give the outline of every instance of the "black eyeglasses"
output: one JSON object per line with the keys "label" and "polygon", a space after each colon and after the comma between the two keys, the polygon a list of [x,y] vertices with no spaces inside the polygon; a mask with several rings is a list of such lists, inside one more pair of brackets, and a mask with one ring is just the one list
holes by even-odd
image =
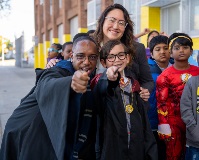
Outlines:
{"label": "black eyeglasses", "polygon": [[76,53],[75,56],[76,57],[78,61],[84,62],[86,59],[86,57],[88,58],[89,62],[96,62],[98,58],[98,55],[94,54],[93,55],[85,56],[83,53]]}
{"label": "black eyeglasses", "polygon": [[116,58],[116,55],[120,60],[124,60],[126,57],[127,53],[125,52],[120,52],[117,54],[108,54],[106,57],[106,59],[110,62],[114,62]]}
{"label": "black eyeglasses", "polygon": [[113,25],[117,22],[119,26],[119,27],[126,28],[126,26],[129,24],[127,23],[123,20],[117,20],[116,18],[112,17],[105,17],[105,19],[108,19],[108,23],[112,25]]}

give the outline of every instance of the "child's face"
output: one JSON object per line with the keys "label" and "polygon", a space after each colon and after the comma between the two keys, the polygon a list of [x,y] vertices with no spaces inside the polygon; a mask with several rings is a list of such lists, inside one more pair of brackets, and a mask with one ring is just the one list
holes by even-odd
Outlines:
{"label": "child's face", "polygon": [[63,58],[64,56],[64,60],[66,60],[70,58],[72,54],[72,44],[68,44],[70,45],[66,45],[64,51],[62,53]]}
{"label": "child's face", "polygon": [[[101,60],[101,62],[103,66],[103,67],[108,68],[112,66],[117,66],[119,68],[118,71],[118,73],[119,71],[121,75],[123,75],[123,71],[125,67],[126,67],[130,60],[129,54],[124,54],[124,47],[120,44],[113,47],[113,48],[108,55],[110,56],[113,55],[112,58],[113,56],[113,60],[110,60],[113,62],[109,62],[111,61],[107,59],[104,61],[105,60]],[[118,57],[119,55],[120,59]],[[115,61],[114,59],[115,57]]]}
{"label": "child's face", "polygon": [[175,42],[175,43],[172,48],[171,51],[172,57],[177,61],[183,61],[188,60],[188,59],[191,55],[192,54],[192,50],[191,50],[190,46],[183,46]]}
{"label": "child's face", "polygon": [[58,51],[56,46],[55,45],[51,45],[51,46],[48,51],[48,58],[51,58],[49,59],[54,58],[58,56]]}
{"label": "child's face", "polygon": [[170,54],[169,49],[167,44],[161,43],[162,44],[157,44],[154,48],[152,53],[151,54],[152,58],[153,58],[155,59],[157,63],[164,63],[168,62],[170,58]]}
{"label": "child's face", "polygon": [[152,32],[148,38],[147,44],[148,43],[149,44],[152,38],[157,36],[160,35],[156,32]]}

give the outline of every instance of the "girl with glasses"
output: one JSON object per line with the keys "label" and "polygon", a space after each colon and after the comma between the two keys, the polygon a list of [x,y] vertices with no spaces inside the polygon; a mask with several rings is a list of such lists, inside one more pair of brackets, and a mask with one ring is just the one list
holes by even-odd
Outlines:
{"label": "girl with glasses", "polygon": [[49,49],[48,47],[48,53],[47,62],[48,62],[52,59],[63,59],[62,52],[62,45],[58,43],[53,43]]}
{"label": "girl with glasses", "polygon": [[96,75],[96,77],[91,81],[95,98],[97,110],[100,118],[99,144],[101,151],[101,160],[111,159],[118,160],[124,160],[122,159],[134,160],[157,159],[157,148],[156,143],[154,137],[150,128],[149,121],[147,115],[147,109],[144,105],[144,101],[139,97],[140,87],[139,82],[133,78],[132,72],[126,73],[123,70],[131,66],[131,58],[129,54],[129,51],[126,46],[117,40],[111,40],[106,43],[101,49],[100,56],[100,60],[104,68],[107,68],[103,74]]}

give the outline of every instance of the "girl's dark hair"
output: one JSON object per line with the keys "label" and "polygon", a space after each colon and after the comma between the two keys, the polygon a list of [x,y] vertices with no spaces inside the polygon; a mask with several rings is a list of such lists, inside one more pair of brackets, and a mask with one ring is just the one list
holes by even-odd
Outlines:
{"label": "girl's dark hair", "polygon": [[162,43],[167,45],[168,39],[168,37],[167,36],[159,35],[160,36],[153,37],[150,42],[149,45],[150,52],[152,53],[155,46]]}
{"label": "girl's dark hair", "polygon": [[156,33],[159,35],[160,35],[158,31],[154,30],[153,30],[149,32],[147,36],[147,47],[149,47],[149,43],[148,40],[151,34],[155,32]]}
{"label": "girl's dark hair", "polygon": [[117,40],[111,40],[107,42],[106,42],[101,49],[100,54],[100,59],[106,60],[106,58],[107,56],[114,47],[114,46],[119,45],[121,44],[123,47],[125,52],[127,53],[130,51],[128,49],[121,41]]}
{"label": "girl's dark hair", "polygon": [[58,55],[56,59],[62,59],[63,61],[64,57],[61,55],[62,51],[62,45],[58,43],[53,43],[52,45],[56,46],[56,48],[58,51]]}
{"label": "girl's dark hair", "polygon": [[128,24],[125,29],[124,33],[120,40],[128,49],[129,47],[129,53],[133,58],[135,55],[135,44],[133,32],[134,30],[133,26],[134,26],[133,22],[131,20],[127,10],[121,5],[119,4],[115,4],[108,6],[103,12],[98,20],[98,23],[97,28],[94,33],[93,35],[95,39],[99,46],[103,40],[104,36],[103,31],[103,27],[105,19],[105,18],[109,12],[115,9],[118,9],[122,11],[124,15],[124,20],[125,18],[126,23],[129,23]]}
{"label": "girl's dark hair", "polygon": [[168,42],[169,47],[172,51],[172,49],[175,43],[177,43],[183,46],[189,46],[191,50],[193,50],[192,45],[193,47],[193,43],[191,37],[190,38],[187,34],[183,33],[174,33],[169,37]]}

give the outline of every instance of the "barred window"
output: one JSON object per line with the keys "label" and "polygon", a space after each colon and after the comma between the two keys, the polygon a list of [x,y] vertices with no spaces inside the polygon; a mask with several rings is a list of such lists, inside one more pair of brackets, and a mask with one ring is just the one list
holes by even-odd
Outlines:
{"label": "barred window", "polygon": [[180,18],[180,4],[178,3],[176,4],[165,7],[164,6],[161,10],[161,31],[163,31],[167,33],[169,35],[170,35],[175,32],[181,32],[181,27],[180,23],[181,25]]}
{"label": "barred window", "polygon": [[63,44],[63,24],[60,24],[58,27],[58,35],[59,43],[62,44]]}
{"label": "barred window", "polygon": [[129,14],[131,19],[135,25],[134,28],[134,34],[136,34],[140,32],[140,19],[141,15],[140,13],[141,3],[145,3],[143,1],[137,0],[114,0],[114,3],[117,3],[123,5],[127,10]]}
{"label": "barred window", "polygon": [[189,6],[190,10],[189,21],[190,22],[189,25],[190,23],[189,30],[190,34],[199,35],[199,1],[197,0],[193,0],[189,1],[190,5]]}
{"label": "barred window", "polygon": [[59,8],[62,8],[62,0],[59,0]]}
{"label": "barred window", "polygon": [[75,18],[70,19],[70,27],[71,39],[73,39],[73,38],[78,32],[78,16],[73,17]]}
{"label": "barred window", "polygon": [[49,32],[50,44],[52,44],[53,34],[52,30],[53,29],[49,30]]}

